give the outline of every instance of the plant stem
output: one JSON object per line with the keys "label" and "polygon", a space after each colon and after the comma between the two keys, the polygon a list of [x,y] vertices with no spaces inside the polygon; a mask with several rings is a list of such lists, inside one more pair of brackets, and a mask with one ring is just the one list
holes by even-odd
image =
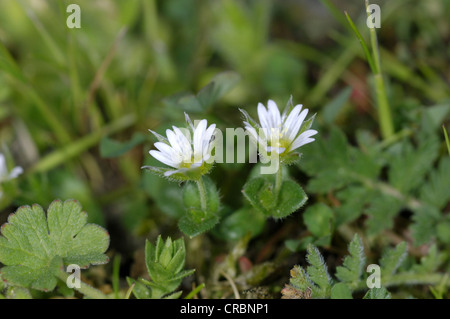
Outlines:
{"label": "plant stem", "polygon": [[[72,289],[74,289],[86,296],[92,299],[109,299],[109,297],[101,292],[101,291],[81,281],[80,282],[80,286],[79,288],[75,287]],[[59,269],[61,270],[57,273],[57,277],[63,281],[65,284],[69,278],[69,274],[67,273],[62,269]]]}
{"label": "plant stem", "polygon": [[275,195],[277,199],[280,192],[282,184],[282,167],[279,163],[279,165],[278,169],[276,173],[275,188]]}
{"label": "plant stem", "polygon": [[[381,133],[384,139],[388,138],[394,134],[394,130],[390,107],[389,104],[385,88],[384,81],[381,69],[380,55],[376,33],[375,28],[370,28],[370,36],[372,49],[373,59],[375,71],[374,75],[376,96],[377,96],[378,112]],[[366,0],[366,9],[369,5],[369,2],[370,1]]]}
{"label": "plant stem", "polygon": [[445,138],[446,144],[448,150],[449,156],[450,154],[450,142],[447,132],[444,125],[443,127],[442,125],[443,129]]}
{"label": "plant stem", "polygon": [[197,180],[197,184],[200,196],[201,207],[202,211],[206,212],[207,210],[207,195],[206,191],[202,177],[201,177]]}

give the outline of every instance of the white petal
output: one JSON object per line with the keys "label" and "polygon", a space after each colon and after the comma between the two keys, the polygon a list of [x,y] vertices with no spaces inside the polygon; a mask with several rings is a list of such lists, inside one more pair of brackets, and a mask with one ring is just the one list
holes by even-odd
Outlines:
{"label": "white petal", "polygon": [[159,151],[153,150],[152,150],[149,152],[151,156],[152,156],[159,161],[169,166],[173,167],[178,168],[179,165],[180,164],[175,162],[171,159],[167,158],[164,154]]}
{"label": "white petal", "polygon": [[316,130],[307,130],[298,136],[291,145],[290,148],[291,151],[304,145],[314,141],[316,139],[310,138],[310,137],[318,133]]}
{"label": "white petal", "polygon": [[257,107],[259,120],[260,121],[261,127],[266,127],[266,128],[270,127],[269,118],[267,111],[263,104],[259,103],[258,104],[258,109]]}
{"label": "white petal", "polygon": [[274,151],[279,154],[283,153],[286,149],[282,147],[266,147],[266,151],[269,152],[274,152]]}
{"label": "white petal", "polygon": [[275,128],[280,127],[281,123],[281,117],[280,112],[276,104],[273,100],[269,100],[268,103],[268,110],[269,116],[271,119],[271,128]]}
{"label": "white petal", "polygon": [[180,153],[184,152],[183,151],[179,143],[178,139],[176,135],[172,130],[168,129],[166,131],[166,135],[170,144],[174,150]]}
{"label": "white petal", "polygon": [[176,151],[170,146],[162,142],[156,142],[154,145],[157,149],[167,157],[169,158],[176,157],[178,152]]}
{"label": "white petal", "polygon": [[297,123],[298,114],[299,114],[302,108],[302,105],[298,105],[294,107],[287,117],[283,124],[283,129],[285,133],[286,137],[289,137],[290,136],[292,131],[294,130]]}
{"label": "white petal", "polygon": [[257,143],[258,140],[259,142],[259,137],[257,133],[256,132],[255,128],[254,128],[250,126],[245,126],[245,129],[248,131],[252,138],[253,137]]}
{"label": "white petal", "polygon": [[204,119],[199,122],[194,132],[193,141],[193,145],[194,155],[202,154],[203,152],[203,138],[204,138],[207,125],[207,120]]}
{"label": "white petal", "polygon": [[212,124],[206,131],[203,138],[203,157],[211,151],[211,147],[215,144],[212,141],[212,139],[216,126],[215,124]]}
{"label": "white petal", "polygon": [[173,127],[173,129],[176,135],[178,143],[181,149],[181,153],[183,157],[183,161],[190,162],[192,157],[192,149],[190,141],[188,139],[179,128],[175,127]]}
{"label": "white petal", "polygon": [[308,113],[308,109],[304,109],[298,116],[294,121],[295,122],[293,126],[292,125],[291,130],[288,136],[288,138],[291,142],[296,137]]}
{"label": "white petal", "polygon": [[4,155],[0,153],[0,181],[2,177],[6,177],[7,176],[7,172],[5,156]]}
{"label": "white petal", "polygon": [[17,166],[19,167],[14,167],[10,173],[9,175],[9,179],[13,179],[18,177],[19,175],[23,173],[23,171],[22,167],[21,167]]}

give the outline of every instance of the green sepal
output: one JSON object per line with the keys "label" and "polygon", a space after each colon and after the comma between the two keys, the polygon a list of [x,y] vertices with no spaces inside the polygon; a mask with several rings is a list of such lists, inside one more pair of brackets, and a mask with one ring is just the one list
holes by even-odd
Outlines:
{"label": "green sepal", "polygon": [[174,168],[169,168],[150,166],[144,166],[140,169],[145,169],[157,175],[170,181],[180,182],[191,181],[196,181],[204,175],[208,174],[213,167],[213,163],[205,163],[199,167],[192,169],[181,169],[181,172],[174,173],[168,176],[164,175],[167,172],[177,170]]}

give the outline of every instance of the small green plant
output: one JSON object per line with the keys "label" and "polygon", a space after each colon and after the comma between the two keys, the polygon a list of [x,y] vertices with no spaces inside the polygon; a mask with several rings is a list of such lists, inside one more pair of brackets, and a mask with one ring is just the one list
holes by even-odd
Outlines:
{"label": "small green plant", "polygon": [[164,241],[161,236],[158,236],[155,246],[147,240],[145,247],[145,263],[151,280],[140,278],[136,281],[130,278],[127,279],[131,287],[136,298],[141,299],[158,299],[162,298],[169,299],[175,299],[181,297],[182,291],[174,292],[182,282],[182,279],[193,274],[195,270],[184,270],[186,252],[183,237],[174,241],[169,237]]}
{"label": "small green plant", "polygon": [[244,185],[243,192],[254,208],[264,213],[267,217],[282,218],[291,214],[304,205],[307,200],[307,196],[301,187],[294,180],[283,177],[283,165],[290,165],[298,161],[301,155],[297,149],[304,145],[314,141],[313,135],[318,134],[316,130],[310,129],[315,116],[305,121],[309,109],[302,109],[302,105],[293,105],[292,96],[281,115],[275,101],[269,100],[267,109],[259,102],[258,107],[259,124],[250,117],[246,111],[241,110],[245,117],[245,128],[249,133],[252,142],[256,144],[263,162],[270,162],[270,167],[260,167],[262,173],[264,169],[273,174],[261,174],[260,177],[252,178]]}
{"label": "small green plant", "polygon": [[[387,249],[384,253],[378,264],[372,264],[379,268],[379,273],[372,272],[368,266],[367,270],[373,274],[368,277],[366,271],[367,261],[362,240],[356,233],[348,247],[349,255],[344,258],[342,265],[338,266],[333,277],[329,274],[327,266],[322,255],[316,246],[308,244],[306,259],[308,263],[306,269],[297,265],[291,271],[290,283],[282,290],[283,299],[310,299],[314,298],[351,299],[358,294],[363,293],[363,299],[382,299],[391,298],[391,294],[387,291],[388,287],[413,284],[434,285],[440,284],[447,275],[436,272],[442,261],[442,255],[437,252],[436,245],[430,248],[429,255],[418,263],[409,262],[407,266],[402,267],[407,256],[408,247],[404,241],[393,248]],[[379,278],[370,278],[378,274]],[[379,287],[375,286],[378,279]]]}

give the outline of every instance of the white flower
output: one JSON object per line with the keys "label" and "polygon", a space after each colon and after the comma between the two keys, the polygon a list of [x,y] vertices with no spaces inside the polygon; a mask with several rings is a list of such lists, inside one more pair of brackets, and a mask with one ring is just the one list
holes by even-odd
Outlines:
{"label": "white flower", "polygon": [[286,107],[285,111],[281,114],[276,104],[273,100],[269,100],[267,109],[263,104],[259,103],[257,110],[260,124],[256,123],[245,111],[241,110],[244,114],[246,118],[244,122],[245,128],[250,134],[253,139],[268,153],[274,152],[280,155],[287,155],[302,146],[312,142],[316,139],[310,138],[319,132],[315,130],[309,129],[312,119],[305,123],[305,119],[308,113],[308,109],[302,109],[302,105],[297,105],[288,113],[289,107]]}
{"label": "white flower", "polygon": [[[154,144],[157,149],[149,152],[154,158],[163,163],[176,169],[174,170],[168,170],[164,172],[164,176],[170,176],[177,173],[182,173],[202,167],[211,159],[211,153],[213,146],[213,133],[217,125],[213,124],[207,127],[207,119],[201,120],[195,128],[187,114],[185,114],[190,129],[183,129],[173,126],[173,130],[167,129],[166,132],[167,138],[151,131],[160,141]],[[191,138],[191,133],[193,137]]]}
{"label": "white flower", "polygon": [[[23,169],[20,167],[14,167],[8,174],[8,169],[7,169],[5,156],[1,153],[0,154],[0,184],[3,182],[16,178],[21,174],[23,173]],[[3,193],[0,188],[0,199],[3,195]]]}
{"label": "white flower", "polygon": [[8,169],[7,169],[5,156],[1,153],[0,154],[0,183],[16,178],[21,174],[23,173],[23,171],[22,167],[17,166],[12,169],[8,174]]}

